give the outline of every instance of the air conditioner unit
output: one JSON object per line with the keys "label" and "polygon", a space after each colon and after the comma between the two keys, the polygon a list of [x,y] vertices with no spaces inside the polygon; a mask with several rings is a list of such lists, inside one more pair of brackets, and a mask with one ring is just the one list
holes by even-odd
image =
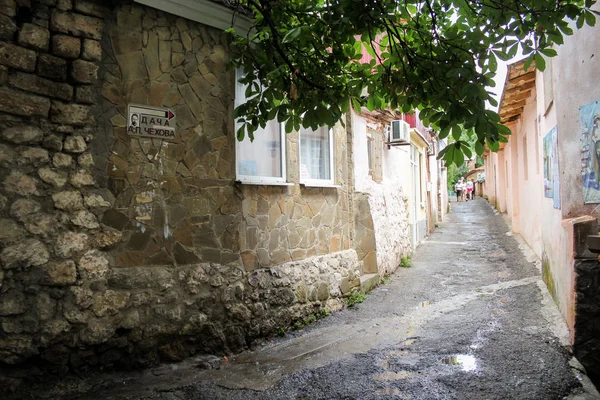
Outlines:
{"label": "air conditioner unit", "polygon": [[406,121],[400,120],[391,121],[390,138],[389,142],[410,142],[410,125]]}

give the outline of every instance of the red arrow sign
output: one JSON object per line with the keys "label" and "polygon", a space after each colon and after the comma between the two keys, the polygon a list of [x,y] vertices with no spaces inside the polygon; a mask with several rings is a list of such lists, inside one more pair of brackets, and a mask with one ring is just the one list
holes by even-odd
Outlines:
{"label": "red arrow sign", "polygon": [[171,111],[169,109],[168,114],[168,119],[170,120],[175,117],[175,114]]}

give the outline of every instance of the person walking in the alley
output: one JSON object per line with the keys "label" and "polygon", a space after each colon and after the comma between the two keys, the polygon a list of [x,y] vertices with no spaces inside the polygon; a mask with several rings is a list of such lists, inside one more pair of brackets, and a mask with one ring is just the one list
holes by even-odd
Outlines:
{"label": "person walking in the alley", "polygon": [[459,181],[455,183],[455,191],[457,199],[457,203],[459,201],[461,201],[462,191],[462,180],[459,180]]}
{"label": "person walking in the alley", "polygon": [[472,197],[473,191],[473,183],[472,179],[469,179],[466,183],[466,191],[467,191],[466,195],[467,201],[469,200],[473,200],[473,195]]}

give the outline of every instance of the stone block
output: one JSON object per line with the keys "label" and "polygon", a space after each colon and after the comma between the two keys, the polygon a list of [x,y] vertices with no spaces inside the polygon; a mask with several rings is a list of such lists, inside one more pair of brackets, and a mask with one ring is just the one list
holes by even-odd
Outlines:
{"label": "stone block", "polygon": [[97,18],[87,16],[78,14],[62,12],[62,11],[55,10],[51,15],[50,26],[52,31],[70,34],[74,36],[81,37],[90,38],[98,40],[102,39],[103,21]]}
{"label": "stone block", "polygon": [[360,277],[360,284],[361,290],[364,294],[369,292],[379,284],[380,278],[379,274],[368,274]]}
{"label": "stone block", "polygon": [[98,66],[92,62],[81,60],[77,60],[72,63],[71,77],[77,82],[80,83],[88,84],[92,83],[96,81],[98,77]]}
{"label": "stone block", "polygon": [[50,97],[52,97],[67,101],[71,100],[73,96],[73,87],[66,83],[55,82],[50,80],[39,77],[37,75],[18,72],[10,76],[9,81],[11,85],[26,91],[28,91]]}
{"label": "stone block", "polygon": [[17,161],[17,165],[31,165],[38,166],[49,162],[49,155],[47,150],[37,147],[24,147],[26,148],[21,148],[20,157]]}
{"label": "stone block", "polygon": [[85,203],[87,207],[94,208],[103,208],[110,207],[111,203],[103,198],[101,195],[95,194],[90,194],[85,196]]}
{"label": "stone block", "polygon": [[62,136],[58,135],[51,134],[47,136],[46,136],[43,141],[43,146],[48,149],[58,151],[62,151],[63,145],[63,140]]}
{"label": "stone block", "polygon": [[64,286],[74,284],[77,279],[77,272],[75,263],[71,260],[66,260],[64,261],[51,262],[44,265],[44,277],[41,283],[44,285],[53,286]]}
{"label": "stone block", "polygon": [[0,88],[0,99],[10,99],[10,101],[0,101],[0,111],[23,116],[36,116],[47,117],[50,109],[50,99],[28,94],[6,88]]}
{"label": "stone block", "polygon": [[41,168],[38,172],[38,174],[43,181],[54,186],[54,187],[61,188],[66,184],[67,180],[67,175],[65,172],[61,172],[54,170],[50,168]]}
{"label": "stone block", "polygon": [[82,330],[80,334],[81,341],[85,344],[91,345],[95,345],[100,344],[105,342],[113,336],[116,328],[110,323],[104,320],[98,320],[92,319]]}
{"label": "stone block", "polygon": [[84,186],[90,186],[94,184],[94,179],[92,175],[82,171],[78,171],[71,175],[69,182],[73,187],[80,188]]}
{"label": "stone block", "polygon": [[57,255],[64,258],[70,258],[75,256],[87,250],[89,245],[88,240],[88,236],[83,233],[70,232],[66,232],[58,236],[55,243],[54,249]]}
{"label": "stone block", "polygon": [[2,42],[0,42],[0,64],[13,68],[31,72],[35,69],[37,55],[35,51],[29,50],[22,47]]}
{"label": "stone block", "polygon": [[42,235],[48,237],[53,236],[57,228],[57,222],[54,216],[46,214],[40,213],[42,214],[32,214],[27,216],[23,218],[23,221],[27,230],[31,233],[37,235]]}
{"label": "stone block", "polygon": [[10,211],[10,215],[19,219],[27,215],[32,214],[38,212],[41,208],[40,204],[34,200],[26,199],[17,199],[11,206]]}
{"label": "stone block", "polygon": [[17,27],[13,19],[6,15],[0,13],[0,39],[12,40],[17,29]]}
{"label": "stone block", "polygon": [[259,267],[257,255],[252,251],[245,251],[241,253],[242,262],[246,271],[249,272],[253,271]]}
{"label": "stone block", "polygon": [[88,211],[82,210],[75,212],[70,221],[75,225],[80,226],[84,228],[91,229],[95,229],[99,228],[99,224],[97,220],[95,215]]}
{"label": "stone block", "polygon": [[65,192],[60,192],[53,195],[52,196],[55,208],[67,211],[73,211],[80,210],[84,208],[83,204],[83,200],[81,194],[77,191],[63,191]]}
{"label": "stone block", "polygon": [[103,256],[101,252],[92,250],[87,252],[78,262],[78,269],[80,276],[84,279],[101,279],[106,277],[109,271],[109,261]]}
{"label": "stone block", "polygon": [[160,68],[162,72],[169,72],[171,68],[171,42],[162,40],[159,43],[159,62]]}
{"label": "stone block", "polygon": [[27,302],[25,297],[23,293],[19,291],[15,290],[11,290],[4,294],[0,298],[0,316],[6,316],[23,314],[27,309]]}
{"label": "stone block", "polygon": [[75,37],[63,35],[54,35],[52,39],[52,51],[55,55],[66,58],[70,59],[74,59],[78,58],[81,52],[81,43],[80,39]]}
{"label": "stone block", "polygon": [[10,174],[4,181],[4,187],[7,192],[14,193],[24,197],[32,195],[38,195],[40,194],[37,187],[38,182],[29,176],[17,171],[13,170]]}
{"label": "stone block", "polygon": [[84,39],[83,44],[83,49],[82,58],[89,61],[100,61],[102,57],[102,50],[100,42],[96,40],[88,39]]}
{"label": "stone block", "polygon": [[2,218],[4,219],[0,219],[0,242],[8,240],[8,241],[12,241],[20,237],[25,232],[17,223],[12,220]]}
{"label": "stone block", "polygon": [[64,59],[47,54],[41,54],[38,59],[37,72],[40,76],[51,79],[55,80],[62,81],[66,80],[67,76],[67,63]]}
{"label": "stone block", "polygon": [[37,347],[33,343],[31,337],[19,336],[13,336],[0,337],[0,359],[2,359],[4,363],[11,364],[16,364],[38,353]]}
{"label": "stone block", "polygon": [[85,14],[100,18],[104,18],[105,14],[109,11],[106,7],[102,6],[100,2],[98,2],[87,0],[75,0],[75,10],[83,14]]}
{"label": "stone block", "polygon": [[23,46],[31,48],[35,50],[47,51],[49,47],[50,32],[45,28],[29,23],[25,23],[21,28],[18,37],[18,43]]}
{"label": "stone block", "polygon": [[0,258],[4,268],[8,269],[13,268],[18,268],[34,266],[41,266],[49,261],[49,253],[44,244],[38,240],[32,239],[26,239],[12,246],[6,247],[1,253]]}
{"label": "stone block", "polygon": [[122,233],[116,230],[108,229],[103,231],[96,234],[93,238],[93,242],[94,246],[101,249],[105,249],[113,247],[121,242],[122,237]]}
{"label": "stone block", "polygon": [[76,102],[84,104],[93,104],[95,101],[95,92],[93,87],[91,86],[78,86],[75,92],[75,96]]}
{"label": "stone block", "polygon": [[73,163],[73,159],[70,155],[62,153],[55,153],[52,159],[52,163],[55,168],[67,168],[71,167]]}
{"label": "stone block", "polygon": [[[90,106],[75,104],[67,104],[56,101],[53,100],[50,115],[52,122],[61,124],[80,125],[85,125],[88,121],[88,117]],[[67,141],[65,141],[65,150],[67,145]]]}
{"label": "stone block", "polygon": [[64,151],[72,153],[83,153],[87,149],[87,145],[83,137],[79,136],[69,136],[64,140],[63,149]]}
{"label": "stone block", "polygon": [[118,292],[111,290],[107,290],[103,295],[95,297],[94,302],[92,306],[92,310],[96,316],[101,317],[108,315],[115,315],[122,309],[126,306],[130,296],[130,293],[124,292]]}
{"label": "stone block", "polygon": [[3,130],[1,134],[2,138],[10,142],[18,144],[39,143],[42,141],[43,136],[43,132],[40,128],[33,126],[25,125],[27,126],[19,126],[7,128]]}
{"label": "stone block", "polygon": [[56,6],[59,10],[66,11],[72,10],[73,6],[73,1],[71,0],[57,0],[57,2]]}

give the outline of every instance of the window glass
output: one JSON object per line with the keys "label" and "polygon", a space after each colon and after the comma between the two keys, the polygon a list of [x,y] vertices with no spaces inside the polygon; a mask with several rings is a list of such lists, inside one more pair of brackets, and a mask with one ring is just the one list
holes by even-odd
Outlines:
{"label": "window glass", "polygon": [[[275,119],[268,122],[264,129],[260,127],[254,132],[254,139],[252,142],[247,134],[241,142],[236,140],[236,163],[237,179],[243,182],[251,182],[256,181],[256,183],[285,182],[285,145],[283,133],[281,129],[281,125]],[[236,89],[236,106],[243,104],[246,100],[245,93],[247,85],[237,82]],[[236,132],[240,125],[236,120]],[[238,70],[238,78],[241,76]]]}
{"label": "window glass", "polygon": [[300,135],[300,178],[301,182],[313,180],[325,180],[332,181],[332,143],[331,132],[327,127],[322,127],[315,131],[302,128],[299,133]]}

